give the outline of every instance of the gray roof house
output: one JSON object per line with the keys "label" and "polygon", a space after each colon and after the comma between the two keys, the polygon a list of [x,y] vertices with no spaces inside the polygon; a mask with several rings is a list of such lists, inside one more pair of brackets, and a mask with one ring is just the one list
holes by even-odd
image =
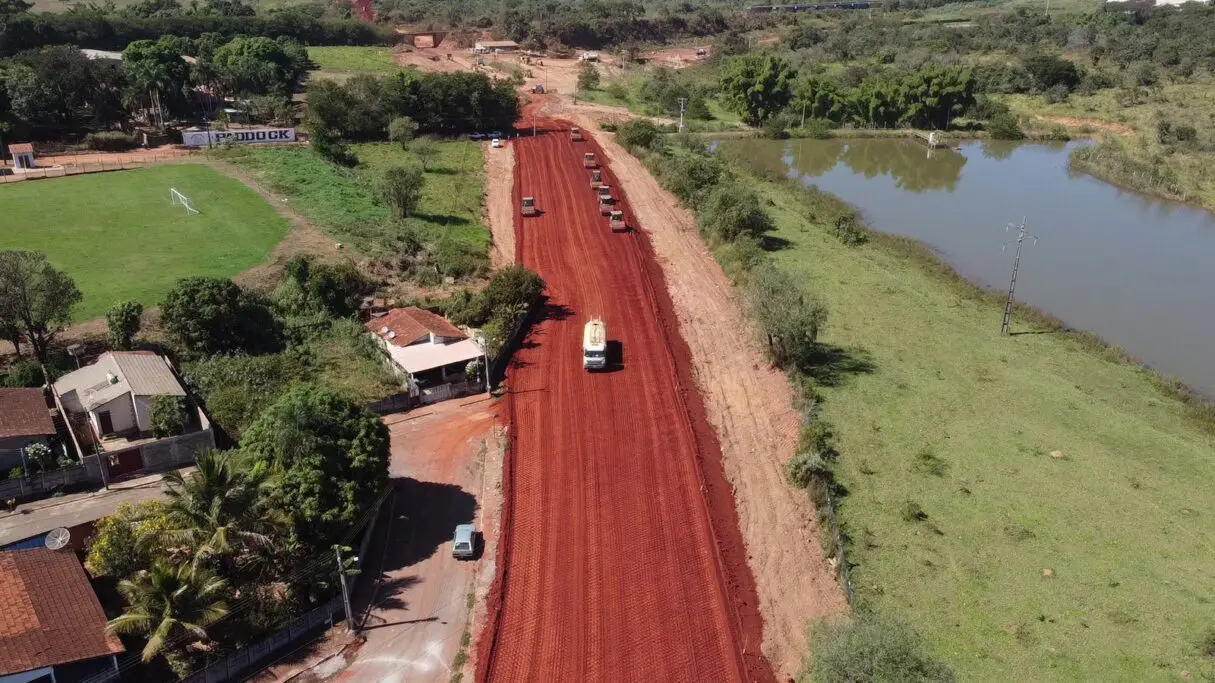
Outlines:
{"label": "gray roof house", "polygon": [[53,386],[66,412],[74,414],[85,414],[98,443],[110,435],[124,435],[144,433],[150,430],[150,399],[159,395],[186,396],[186,392],[164,357],[148,352],[108,352],[100,356],[95,363],[63,376]]}

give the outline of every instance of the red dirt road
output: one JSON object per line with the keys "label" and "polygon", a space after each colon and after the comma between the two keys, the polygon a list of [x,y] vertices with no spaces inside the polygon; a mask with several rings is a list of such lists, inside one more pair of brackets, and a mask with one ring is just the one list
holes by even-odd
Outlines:
{"label": "red dirt road", "polygon": [[[772,681],[773,672],[760,653],[762,624],[731,492],[722,470],[720,449],[691,376],[688,348],[681,338],[659,268],[643,233],[612,234],[601,216],[581,160],[583,151],[600,151],[592,142],[572,143],[563,130],[515,140],[515,207],[522,195],[535,196],[541,217],[515,220],[517,260],[538,272],[548,283],[549,306],[514,359],[509,375],[510,447],[503,486],[504,503],[498,577],[489,599],[489,620],[479,642],[477,681]],[[612,372],[588,374],[581,367],[581,332],[586,319],[602,316],[621,364]],[[616,184],[605,169],[605,182]]]}

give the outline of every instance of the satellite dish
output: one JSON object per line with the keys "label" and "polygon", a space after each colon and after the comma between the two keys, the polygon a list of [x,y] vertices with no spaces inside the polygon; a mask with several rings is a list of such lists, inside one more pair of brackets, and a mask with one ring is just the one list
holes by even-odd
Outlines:
{"label": "satellite dish", "polygon": [[67,528],[61,527],[51,530],[46,536],[44,541],[47,548],[53,550],[59,550],[68,546],[71,537],[70,532]]}

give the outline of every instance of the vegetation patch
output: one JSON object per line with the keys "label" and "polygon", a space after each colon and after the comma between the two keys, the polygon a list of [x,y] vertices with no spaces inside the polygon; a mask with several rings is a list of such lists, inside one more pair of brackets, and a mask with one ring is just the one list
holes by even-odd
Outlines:
{"label": "vegetation patch", "polygon": [[338,73],[370,73],[391,74],[403,69],[394,62],[391,48],[379,46],[309,46],[307,50],[308,58],[320,71]]}
{"label": "vegetation patch", "polygon": [[[265,262],[275,245],[287,234],[290,225],[272,207],[238,181],[219,174],[205,165],[183,164],[20,183],[3,187],[4,229],[0,231],[0,249],[33,250],[45,253],[53,264],[73,278],[83,294],[82,302],[72,310],[73,320],[82,321],[102,317],[110,306],[122,300],[135,300],[153,306],[179,278],[191,275],[229,277]],[[200,213],[190,214],[170,202],[170,187],[186,194]]]}

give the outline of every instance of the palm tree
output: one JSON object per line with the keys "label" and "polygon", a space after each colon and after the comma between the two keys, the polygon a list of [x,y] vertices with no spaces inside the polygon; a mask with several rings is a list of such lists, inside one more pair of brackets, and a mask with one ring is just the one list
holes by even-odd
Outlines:
{"label": "palm tree", "polygon": [[147,663],[159,654],[167,654],[188,642],[205,641],[209,638],[205,629],[228,614],[228,607],[223,598],[228,586],[227,582],[205,571],[196,571],[188,565],[174,566],[158,561],[148,570],[141,570],[131,579],[121,581],[117,588],[129,604],[124,613],[107,623],[106,632],[112,634],[134,634],[147,637],[148,641],[142,652],[142,660]]}
{"label": "palm tree", "polygon": [[247,564],[258,559],[255,552],[270,549],[273,540],[267,532],[275,528],[279,517],[270,510],[263,493],[264,475],[241,471],[227,454],[209,452],[198,457],[198,469],[186,478],[176,471],[166,475],[168,516],[170,522],[169,541],[188,544],[194,551],[194,566],[198,567],[214,560]]}

